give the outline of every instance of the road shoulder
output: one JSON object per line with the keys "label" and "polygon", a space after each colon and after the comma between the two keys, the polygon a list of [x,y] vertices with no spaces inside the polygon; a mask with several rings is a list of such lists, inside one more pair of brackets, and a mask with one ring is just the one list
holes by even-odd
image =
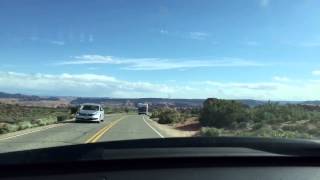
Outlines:
{"label": "road shoulder", "polygon": [[197,133],[197,131],[184,131],[176,129],[174,126],[165,124],[160,124],[154,120],[153,120],[148,117],[145,117],[146,121],[153,127],[159,131],[160,133],[166,137],[191,137],[196,135]]}
{"label": "road shoulder", "polygon": [[57,124],[52,124],[43,126],[35,127],[22,130],[17,131],[4,134],[0,135],[0,141],[3,140],[5,140],[21,136],[33,133],[42,131],[53,128],[58,127],[60,127],[65,125],[68,123],[55,123]]}

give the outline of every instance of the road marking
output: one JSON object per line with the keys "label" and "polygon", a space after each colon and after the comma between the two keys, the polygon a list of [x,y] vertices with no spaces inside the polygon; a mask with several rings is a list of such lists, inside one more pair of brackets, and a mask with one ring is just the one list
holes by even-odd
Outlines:
{"label": "road marking", "polygon": [[105,129],[97,136],[91,141],[93,143],[98,141],[101,137],[102,136],[110,129],[115,125],[121,120],[124,118],[121,118],[117,120],[110,124],[110,126],[109,126]]}
{"label": "road marking", "polygon": [[109,124],[108,124],[101,129],[87,140],[85,143],[94,143],[98,141],[104,134],[125,117],[122,117],[118,119],[113,122],[112,122]]}
{"label": "road marking", "polygon": [[64,125],[66,124],[55,124],[57,125],[52,125],[52,126],[36,130],[30,131],[23,133],[7,137],[3,138],[0,138],[0,141],[3,140],[11,139],[17,137],[33,133],[45,130],[56,127],[59,127]]}
{"label": "road marking", "polygon": [[164,138],[164,136],[154,128],[145,120],[144,116],[143,115],[143,119],[146,124],[155,132],[162,138]]}

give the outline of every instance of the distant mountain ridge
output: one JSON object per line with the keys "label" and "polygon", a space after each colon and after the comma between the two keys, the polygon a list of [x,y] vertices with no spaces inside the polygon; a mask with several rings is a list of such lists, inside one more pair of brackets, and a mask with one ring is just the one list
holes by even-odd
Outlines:
{"label": "distant mountain ridge", "polygon": [[[91,98],[79,97],[70,102],[73,105],[77,105],[82,104],[87,102],[96,103],[107,105],[119,105],[119,106],[128,104],[135,105],[139,103],[147,103],[153,105],[160,106],[164,106],[164,105],[168,106],[187,107],[201,107],[205,99],[178,99],[156,98]],[[267,101],[248,99],[238,99],[240,100],[235,100],[250,107],[254,107],[256,106],[263,105],[270,102],[274,103],[278,103],[282,105],[286,104],[290,104],[311,105],[316,106],[320,105],[320,101]]]}
{"label": "distant mountain ridge", "polygon": [[70,102],[72,105],[77,105],[90,102],[91,103],[97,103],[107,105],[119,105],[117,106],[125,105],[129,105],[134,106],[139,103],[147,103],[151,105],[158,106],[168,106],[189,107],[197,107],[201,106],[205,99],[176,99],[156,98],[85,98],[81,97],[74,100]]}
{"label": "distant mountain ridge", "polygon": [[16,94],[12,94],[8,93],[0,92],[0,98],[15,98],[20,100],[21,101],[39,101],[41,100],[56,101],[60,99],[56,97],[43,97],[32,95]]}
{"label": "distant mountain ridge", "polygon": [[[139,103],[148,103],[154,106],[165,106],[188,107],[201,107],[205,99],[179,99],[157,98],[120,98],[98,97],[72,97],[50,96],[39,96],[33,95],[15,94],[0,92],[0,99],[9,98],[16,99],[20,101],[54,101],[65,100],[71,104],[69,105],[77,105],[85,103],[96,103],[113,106],[134,106]],[[248,99],[238,99],[240,100],[235,100],[251,107],[253,107],[265,104],[271,102],[282,104],[298,104],[307,105],[320,106],[320,100],[310,101],[267,101]]]}

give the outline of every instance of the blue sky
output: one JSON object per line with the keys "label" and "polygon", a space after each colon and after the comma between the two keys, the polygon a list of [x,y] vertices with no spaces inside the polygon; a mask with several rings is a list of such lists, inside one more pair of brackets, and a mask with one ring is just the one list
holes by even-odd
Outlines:
{"label": "blue sky", "polygon": [[90,1],[74,0],[65,1],[33,0],[1,0],[0,5],[0,91],[45,95],[60,95],[122,97],[146,97],[201,98],[214,97],[232,99],[248,98],[268,100],[309,100],[320,99],[320,20],[320,1],[314,0],[199,0],[195,1],[171,0],[164,1],[142,0],[133,1],[129,0],[94,0]]}

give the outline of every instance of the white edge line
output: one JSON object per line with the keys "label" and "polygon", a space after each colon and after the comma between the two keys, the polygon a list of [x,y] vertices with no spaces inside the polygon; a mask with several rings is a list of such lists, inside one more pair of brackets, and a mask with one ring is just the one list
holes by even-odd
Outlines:
{"label": "white edge line", "polygon": [[27,132],[19,134],[16,135],[3,138],[0,138],[0,141],[9,139],[25,135],[30,134],[32,133],[41,131],[56,127],[62,126],[64,124],[57,124],[54,126],[52,126],[44,128],[37,130]]}
{"label": "white edge line", "polygon": [[164,138],[164,136],[154,128],[145,120],[144,116],[143,115],[143,119],[146,124],[155,132],[162,138]]}

